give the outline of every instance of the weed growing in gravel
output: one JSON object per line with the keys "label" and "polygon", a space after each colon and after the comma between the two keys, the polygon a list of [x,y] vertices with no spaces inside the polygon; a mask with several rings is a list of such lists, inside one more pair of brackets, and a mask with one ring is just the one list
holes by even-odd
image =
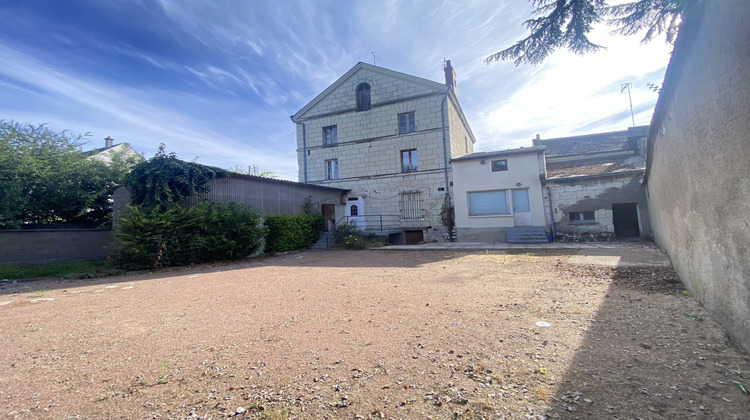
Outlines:
{"label": "weed growing in gravel", "polygon": [[275,410],[270,412],[264,413],[264,414],[263,418],[267,420],[287,420],[289,417],[289,411],[286,409],[278,409],[280,410]]}
{"label": "weed growing in gravel", "polygon": [[162,359],[161,364],[161,372],[157,383],[160,384],[166,384],[168,381],[168,368],[167,361],[166,359]]}
{"label": "weed growing in gravel", "polygon": [[46,293],[50,291],[49,289],[40,289],[35,291],[30,295],[28,295],[28,298],[37,298],[41,297]]}

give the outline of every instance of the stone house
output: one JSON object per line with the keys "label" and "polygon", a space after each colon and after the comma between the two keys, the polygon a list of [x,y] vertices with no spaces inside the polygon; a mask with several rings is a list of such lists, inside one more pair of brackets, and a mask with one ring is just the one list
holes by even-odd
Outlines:
{"label": "stone house", "polygon": [[408,244],[431,240],[447,240],[453,237],[451,213],[453,198],[452,188],[453,174],[449,162],[452,158],[473,152],[475,139],[456,97],[455,73],[449,60],[445,66],[446,83],[444,84],[360,62],[342,76],[291,117],[297,128],[297,148],[300,182],[350,190],[343,205],[323,205],[321,211],[327,219],[327,229],[331,230],[338,223],[353,221],[363,229],[391,235],[400,233]]}
{"label": "stone house", "polygon": [[129,143],[125,142],[115,144],[115,139],[109,136],[105,138],[105,147],[95,149],[85,152],[88,156],[88,159],[101,161],[107,164],[111,163],[114,157],[124,162],[128,161],[132,161],[136,163],[143,161],[143,157],[130,147]]}
{"label": "stone house", "polygon": [[454,176],[455,212],[457,241],[500,242],[513,239],[508,236],[515,228],[535,226],[539,228],[542,240],[546,243],[545,224],[545,210],[542,198],[542,185],[540,181],[545,174],[544,145],[514,149],[469,154],[451,160]]}
{"label": "stone house", "polygon": [[532,145],[546,147],[546,174],[543,178],[545,208],[552,208],[551,212],[547,212],[547,224],[561,240],[568,235],[582,236],[586,239],[608,239],[645,238],[651,235],[646,194],[642,184],[646,166],[643,153],[648,126],[640,126],[621,131],[548,139],[535,138]]}

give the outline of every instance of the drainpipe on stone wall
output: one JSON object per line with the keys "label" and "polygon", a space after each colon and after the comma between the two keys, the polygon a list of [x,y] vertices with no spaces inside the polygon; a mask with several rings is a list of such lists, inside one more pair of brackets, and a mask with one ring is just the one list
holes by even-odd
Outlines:
{"label": "drainpipe on stone wall", "polygon": [[[442,131],[443,141],[444,163],[445,190],[447,206],[447,211],[450,212],[451,206],[448,172],[448,164],[447,147],[445,115],[445,105],[447,101],[447,97],[452,86],[448,86],[441,104],[441,115]],[[451,222],[451,226],[448,226],[449,230],[449,241],[454,241],[453,230],[455,223]],[[448,220],[452,220],[451,214],[447,214]]]}
{"label": "drainpipe on stone wall", "polygon": [[551,195],[551,191],[549,186],[546,186],[546,191],[547,191],[549,207],[550,215],[550,219],[551,225],[550,223],[552,237],[554,242],[556,237],[554,223],[554,217],[552,201]]}
{"label": "drainpipe on stone wall", "polygon": [[306,142],[306,127],[304,122],[302,122],[303,134],[303,183],[307,184],[307,162],[306,155],[307,157]]}

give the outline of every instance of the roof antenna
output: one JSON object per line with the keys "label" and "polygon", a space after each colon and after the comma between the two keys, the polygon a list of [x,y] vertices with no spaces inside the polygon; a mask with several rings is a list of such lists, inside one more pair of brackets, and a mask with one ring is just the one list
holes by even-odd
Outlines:
{"label": "roof antenna", "polygon": [[371,53],[373,60],[373,65],[376,66],[376,55],[374,51],[371,51]]}
{"label": "roof antenna", "polygon": [[632,83],[628,82],[626,83],[621,83],[620,87],[620,91],[621,93],[625,90],[627,89],[629,98],[630,108],[631,112],[631,116],[633,127],[635,127],[633,108],[631,94],[630,90],[631,90]]}

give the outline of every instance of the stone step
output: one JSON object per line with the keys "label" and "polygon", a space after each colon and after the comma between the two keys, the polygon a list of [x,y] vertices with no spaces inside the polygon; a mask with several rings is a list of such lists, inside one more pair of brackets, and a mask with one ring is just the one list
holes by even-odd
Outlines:
{"label": "stone step", "polygon": [[523,227],[514,227],[506,229],[507,243],[549,243],[544,226],[525,226]]}
{"label": "stone step", "polygon": [[335,242],[334,234],[331,232],[323,232],[318,240],[310,249],[312,251],[316,251],[320,250],[320,251],[329,249]]}

